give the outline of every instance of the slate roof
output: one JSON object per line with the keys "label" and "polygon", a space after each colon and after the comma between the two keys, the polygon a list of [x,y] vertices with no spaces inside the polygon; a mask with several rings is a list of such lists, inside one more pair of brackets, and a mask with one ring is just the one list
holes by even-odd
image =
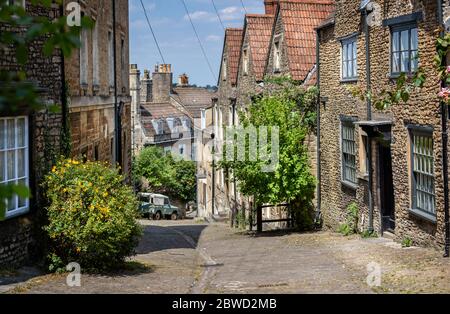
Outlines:
{"label": "slate roof", "polygon": [[245,18],[245,30],[249,39],[250,53],[252,58],[252,62],[256,80],[259,81],[264,78],[265,68],[270,45],[274,21],[274,15],[258,14],[247,14]]}
{"label": "slate roof", "polygon": [[326,19],[330,16],[334,9],[334,0],[280,0],[280,6],[279,8],[284,27],[284,33],[289,61],[290,72],[293,79],[298,80],[304,80],[313,67],[316,61],[316,34],[315,29]]}
{"label": "slate roof", "polygon": [[201,118],[201,110],[211,106],[212,102],[212,98],[217,94],[205,88],[187,86],[185,87],[175,87],[171,96],[188,111],[193,118]]}
{"label": "slate roof", "polygon": [[170,128],[166,119],[170,118],[174,119],[174,125],[181,125],[181,118],[190,119],[186,114],[182,112],[171,103],[167,102],[168,103],[141,103],[141,121],[143,128],[144,134],[148,137],[152,137],[156,135],[156,132],[154,127],[153,122],[159,120],[163,122],[163,129],[164,134],[171,134]]}
{"label": "slate roof", "polygon": [[243,28],[227,28],[225,32],[225,42],[228,49],[227,54],[228,72],[228,76],[231,84],[236,85],[237,83],[239,64],[239,60],[242,42],[243,32]]}

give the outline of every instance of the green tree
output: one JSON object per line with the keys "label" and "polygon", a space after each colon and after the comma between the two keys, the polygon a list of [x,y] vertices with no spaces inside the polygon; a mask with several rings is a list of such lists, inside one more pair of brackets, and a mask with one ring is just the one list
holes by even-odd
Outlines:
{"label": "green tree", "polygon": [[187,202],[195,200],[196,186],[196,166],[194,162],[181,159],[165,153],[160,147],[153,147],[144,148],[136,159],[134,170],[135,179],[139,181],[144,177],[148,182],[150,192],[164,193],[173,197]]}
{"label": "green tree", "polygon": [[[275,168],[274,172],[264,172],[262,168],[270,163],[262,160],[252,161],[225,161],[220,163],[221,167],[231,169],[239,184],[240,191],[245,195],[254,197],[256,205],[261,205],[266,203],[275,204],[286,202],[290,203],[298,226],[302,227],[304,223],[309,224],[311,220],[307,213],[312,207],[316,182],[311,172],[308,160],[307,149],[305,141],[307,135],[314,130],[316,117],[315,107],[317,91],[314,87],[306,90],[291,80],[278,78],[274,80],[270,80],[266,83],[276,87],[262,95],[254,98],[248,109],[247,114],[240,113],[240,123],[245,127],[254,126],[257,130],[261,127],[279,127],[279,140],[278,163]],[[250,142],[246,140],[246,150]],[[266,149],[260,143],[260,149]],[[269,138],[271,138],[271,130],[269,130]]]}
{"label": "green tree", "polygon": [[[80,46],[79,36],[81,28],[89,28],[93,26],[92,20],[87,17],[81,18],[81,27],[68,27],[65,15],[53,20],[42,16],[30,16],[22,6],[10,5],[8,0],[0,0],[0,50],[11,49],[15,50],[15,63],[10,65],[8,69],[0,68],[0,110],[13,112],[25,107],[37,110],[44,108],[44,104],[40,100],[37,94],[37,86],[31,83],[26,73],[29,53],[28,49],[38,38],[44,41],[42,52],[45,57],[50,57],[59,48],[65,57],[71,54],[72,50]],[[22,197],[28,197],[30,193],[26,187],[14,185],[0,185],[0,199],[4,200],[16,194]],[[62,0],[31,0],[31,5],[49,8],[55,3],[60,5],[64,4]],[[56,105],[47,109],[54,112],[60,110],[60,105]],[[0,206],[0,217],[6,206],[2,200]]]}

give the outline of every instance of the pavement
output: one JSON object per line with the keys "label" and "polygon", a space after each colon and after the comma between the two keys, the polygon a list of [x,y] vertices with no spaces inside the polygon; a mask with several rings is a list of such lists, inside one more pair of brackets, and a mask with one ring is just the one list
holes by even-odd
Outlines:
{"label": "pavement", "polygon": [[178,293],[182,294],[223,293],[349,293],[441,293],[450,292],[450,261],[441,257],[441,253],[432,249],[416,248],[405,248],[389,239],[381,238],[362,239],[359,235],[347,237],[327,231],[308,233],[267,232],[260,235],[234,229],[223,223],[205,223],[192,220],[168,221],[158,221],[140,220],[145,230],[135,255],[129,262],[129,267],[119,273],[98,275],[81,273],[81,287],[69,287],[66,282],[67,274],[43,275],[31,267],[12,273],[0,273],[0,293],[143,293]]}

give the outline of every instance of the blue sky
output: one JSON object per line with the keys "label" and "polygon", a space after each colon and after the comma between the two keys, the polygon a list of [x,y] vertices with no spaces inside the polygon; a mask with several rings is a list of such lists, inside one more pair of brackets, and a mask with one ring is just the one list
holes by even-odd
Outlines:
{"label": "blue sky", "polygon": [[[166,62],[172,64],[175,81],[181,73],[187,73],[190,78],[190,83],[204,86],[208,84],[213,85],[217,84],[204,58],[199,45],[184,9],[181,0],[143,0],[145,6]],[[216,76],[218,75],[223,44],[224,31],[215,12],[211,0],[185,0],[192,18]],[[153,70],[155,64],[162,62],[148,26],[143,11],[140,0],[130,0],[130,62],[137,64],[142,73],[144,69]],[[242,27],[245,12],[240,0],[214,0],[225,27]],[[263,0],[242,0],[248,13],[263,13],[264,9]]]}

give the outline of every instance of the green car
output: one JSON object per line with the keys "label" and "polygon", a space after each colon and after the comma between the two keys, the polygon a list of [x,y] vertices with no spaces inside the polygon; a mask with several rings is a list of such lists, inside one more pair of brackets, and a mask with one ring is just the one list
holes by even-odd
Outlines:
{"label": "green car", "polygon": [[144,216],[148,216],[149,219],[157,220],[161,220],[163,218],[174,220],[176,220],[181,216],[178,207],[171,205],[169,197],[161,194],[147,193],[139,193],[138,195],[140,203],[139,208],[140,213]]}

